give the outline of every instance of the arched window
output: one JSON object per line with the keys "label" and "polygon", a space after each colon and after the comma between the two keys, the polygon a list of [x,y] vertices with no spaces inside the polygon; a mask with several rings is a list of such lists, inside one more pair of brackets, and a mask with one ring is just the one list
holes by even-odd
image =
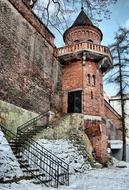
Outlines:
{"label": "arched window", "polygon": [[89,40],[86,41],[89,42],[93,43],[93,40],[89,39]]}
{"label": "arched window", "polygon": [[74,43],[79,43],[81,41],[77,40],[74,40]]}

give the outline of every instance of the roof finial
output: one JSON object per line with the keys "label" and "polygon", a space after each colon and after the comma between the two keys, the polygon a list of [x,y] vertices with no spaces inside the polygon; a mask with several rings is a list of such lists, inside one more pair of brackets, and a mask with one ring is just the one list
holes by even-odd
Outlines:
{"label": "roof finial", "polygon": [[83,4],[83,0],[81,0],[81,8],[82,12],[84,9]]}

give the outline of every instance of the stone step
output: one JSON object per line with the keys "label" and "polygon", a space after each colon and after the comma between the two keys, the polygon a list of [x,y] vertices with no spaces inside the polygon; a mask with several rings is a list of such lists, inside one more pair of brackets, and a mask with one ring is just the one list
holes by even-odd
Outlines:
{"label": "stone step", "polygon": [[9,144],[11,145],[16,144],[16,141],[10,141]]}
{"label": "stone step", "polygon": [[[52,181],[52,179],[48,178],[49,179],[46,178],[45,180],[45,178],[41,180],[43,184],[44,183],[46,184]],[[41,182],[39,181],[33,181],[34,184],[41,184]]]}
{"label": "stone step", "polygon": [[45,173],[40,173],[38,174],[34,174],[36,177],[45,176]]}
{"label": "stone step", "polygon": [[29,180],[34,179],[34,176],[33,175],[29,175],[27,176],[13,177],[14,178],[10,179],[1,180],[1,183],[6,184],[10,183],[14,183],[15,182],[16,183],[22,180]]}
{"label": "stone step", "polygon": [[23,157],[20,155],[16,155],[17,160],[18,159]]}
{"label": "stone step", "polygon": [[21,133],[21,137],[23,135],[32,134],[36,134],[36,132],[32,130],[33,131],[28,131]]}
{"label": "stone step", "polygon": [[30,165],[27,163],[20,163],[20,168],[28,168]]}
{"label": "stone step", "polygon": [[28,163],[28,160],[22,160],[21,158],[17,160],[21,163]]}
{"label": "stone step", "polygon": [[16,142],[18,139],[18,137],[14,138],[9,141],[9,143],[14,142]]}
{"label": "stone step", "polygon": [[17,157],[17,153],[16,149],[14,150],[12,150],[16,158],[17,158],[16,155]]}
{"label": "stone step", "polygon": [[20,140],[21,137],[22,139],[22,140],[26,138],[27,137],[31,137],[35,134],[33,133],[25,133],[20,135],[22,136],[18,139]]}
{"label": "stone step", "polygon": [[48,126],[35,126],[37,127],[33,128],[35,130],[42,130]]}
{"label": "stone step", "polygon": [[10,145],[10,146],[12,149],[17,147],[15,144],[14,145]]}
{"label": "stone step", "polygon": [[12,150],[14,154],[17,154],[17,150],[16,147],[11,147]]}
{"label": "stone step", "polygon": [[22,171],[26,173],[31,172],[39,172],[39,169],[35,168],[36,169],[32,168],[27,168],[29,169],[23,169]]}

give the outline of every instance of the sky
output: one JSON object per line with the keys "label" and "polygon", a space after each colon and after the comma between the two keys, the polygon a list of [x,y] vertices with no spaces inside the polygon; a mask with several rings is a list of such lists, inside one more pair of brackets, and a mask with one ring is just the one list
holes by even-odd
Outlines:
{"label": "sky", "polygon": [[118,3],[114,5],[112,5],[110,10],[112,11],[111,18],[112,19],[107,20],[103,20],[99,27],[102,31],[104,36],[102,43],[102,44],[107,45],[113,42],[113,37],[115,33],[119,27],[120,26],[124,26],[128,28],[129,30],[129,0],[118,0]]}
{"label": "sky", "polygon": [[[129,0],[118,0],[118,3],[114,5],[111,6],[111,12],[112,10],[111,19],[109,20],[103,20],[99,27],[102,30],[103,34],[103,39],[102,44],[107,46],[108,45],[113,43],[113,38],[115,33],[118,29],[120,26],[127,27],[125,28],[129,29]],[[115,96],[118,91],[118,87],[112,84],[105,84],[104,86],[104,90],[108,96]],[[106,77],[108,74],[107,72],[107,74]]]}

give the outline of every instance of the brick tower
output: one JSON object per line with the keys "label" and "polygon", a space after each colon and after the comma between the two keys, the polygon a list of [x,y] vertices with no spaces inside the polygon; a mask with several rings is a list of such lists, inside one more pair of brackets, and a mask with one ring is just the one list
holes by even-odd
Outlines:
{"label": "brick tower", "polygon": [[85,118],[84,120],[85,130],[88,135],[97,154],[97,159],[103,163],[105,163],[107,159],[107,153],[106,155],[107,146],[107,142],[106,129],[102,122],[102,118],[104,117],[104,108],[103,85],[103,75],[109,70],[112,65],[112,58],[109,49],[106,47],[101,45],[103,35],[101,31],[98,27],[94,26],[90,19],[87,16],[82,7],[82,9],[72,26],[65,31],[63,36],[65,44],[65,46],[58,49],[58,56],[62,65],[62,111],[65,113],[80,113],[84,114]]}
{"label": "brick tower", "polygon": [[87,115],[101,116],[104,112],[103,107],[103,85],[102,78],[105,72],[110,68],[112,64],[112,60],[111,55],[107,47],[100,45],[103,35],[100,29],[93,25],[91,21],[84,12],[83,7],[80,13],[75,21],[71,27],[66,30],[63,37],[65,42],[66,46],[58,49],[58,54],[63,66],[62,90],[62,106],[63,112],[68,113],[83,113]]}

